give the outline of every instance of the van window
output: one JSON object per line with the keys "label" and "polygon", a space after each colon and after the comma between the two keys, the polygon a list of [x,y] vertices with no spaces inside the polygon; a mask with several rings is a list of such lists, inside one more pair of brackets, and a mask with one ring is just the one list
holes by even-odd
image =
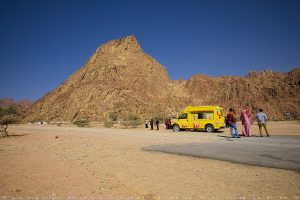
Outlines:
{"label": "van window", "polygon": [[213,118],[213,112],[200,112],[202,113],[198,113],[198,119],[205,119],[212,120]]}
{"label": "van window", "polygon": [[187,119],[187,115],[188,114],[184,113],[180,115],[178,119]]}

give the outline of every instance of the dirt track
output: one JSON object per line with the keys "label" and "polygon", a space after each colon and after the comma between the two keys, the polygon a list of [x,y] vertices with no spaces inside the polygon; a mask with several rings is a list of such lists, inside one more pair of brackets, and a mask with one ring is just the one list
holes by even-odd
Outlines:
{"label": "dirt track", "polygon": [[[293,171],[251,166],[213,160],[174,155],[161,153],[145,152],[141,150],[142,146],[161,144],[214,141],[222,139],[219,135],[228,135],[228,129],[224,133],[212,134],[195,132],[175,133],[163,130],[159,131],[152,131],[141,128],[131,130],[121,129],[62,127],[39,125],[20,125],[11,127],[8,131],[16,136],[0,139],[0,194],[8,199],[13,197],[32,198],[43,198],[73,199],[77,198],[86,199],[169,199],[205,199],[209,198],[222,199],[234,199],[241,198],[252,199],[265,198],[275,199],[284,198],[295,199],[300,198],[300,174]],[[269,124],[271,134],[300,135],[300,122],[275,122]],[[257,127],[253,126],[254,133],[257,133]]]}

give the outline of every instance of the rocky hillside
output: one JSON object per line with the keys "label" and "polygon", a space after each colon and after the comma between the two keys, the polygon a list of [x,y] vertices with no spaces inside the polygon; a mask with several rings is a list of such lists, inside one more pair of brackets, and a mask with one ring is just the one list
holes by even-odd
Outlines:
{"label": "rocky hillside", "polygon": [[[232,106],[236,111],[240,111],[244,107],[248,107],[254,114],[259,108],[263,108],[270,117],[274,119],[281,119],[290,118],[294,119],[300,117],[300,68],[297,68],[288,73],[271,72],[269,69],[262,72],[251,72],[245,77],[210,77],[203,75],[196,75],[186,82],[186,87],[189,91],[193,91],[195,92],[190,92],[193,105],[215,104],[224,106],[227,111]],[[205,87],[200,87],[201,85]]]}
{"label": "rocky hillside", "polygon": [[262,106],[271,117],[282,120],[285,112],[290,112],[294,118],[300,118],[300,69],[298,68],[286,74],[268,71],[260,72],[251,72],[245,77],[210,77],[203,75],[195,75],[187,81],[171,81],[164,67],[144,52],[133,35],[117,40],[113,40],[99,47],[86,64],[53,91],[47,94],[30,107],[26,114],[26,121],[44,120],[49,121],[71,121],[81,119],[88,119],[92,121],[104,121],[110,113],[114,113],[120,118],[125,118],[130,115],[136,115],[142,117],[160,116],[177,113],[187,105],[194,105],[217,104],[222,105],[226,108],[233,107],[239,109],[244,106],[249,106],[252,110]]}
{"label": "rocky hillside", "polygon": [[16,101],[10,98],[1,98],[0,101],[0,107],[14,106],[19,111],[17,112],[23,113],[35,102],[28,100],[25,99],[23,100]]}

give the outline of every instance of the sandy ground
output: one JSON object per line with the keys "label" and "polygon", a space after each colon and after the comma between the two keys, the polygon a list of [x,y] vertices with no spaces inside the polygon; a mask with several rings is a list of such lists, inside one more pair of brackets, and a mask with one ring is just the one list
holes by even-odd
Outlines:
{"label": "sandy ground", "polygon": [[[133,129],[99,128],[85,128],[43,125],[13,125],[7,130],[15,136],[0,139],[0,199],[300,199],[300,172],[238,164],[213,160],[154,152],[148,152],[142,151],[141,147],[156,144],[203,142],[223,140],[222,135],[229,135],[229,131],[208,134],[203,132],[184,132],[176,133],[164,130],[156,131],[146,130],[142,128]],[[300,135],[300,122],[269,122],[269,128],[271,135]],[[253,134],[258,135],[258,127],[253,125]]]}

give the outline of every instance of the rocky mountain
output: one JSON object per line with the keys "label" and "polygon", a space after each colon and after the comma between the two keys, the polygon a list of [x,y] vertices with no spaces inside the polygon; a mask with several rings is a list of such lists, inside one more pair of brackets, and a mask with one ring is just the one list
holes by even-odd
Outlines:
{"label": "rocky mountain", "polygon": [[295,118],[300,118],[300,69],[298,68],[288,73],[281,73],[269,71],[259,72],[251,72],[245,77],[211,77],[203,75],[196,75],[185,81],[176,81],[170,80],[165,68],[142,50],[134,36],[128,36],[117,40],[113,40],[99,47],[83,67],[76,72],[54,90],[44,96],[27,110],[25,120],[30,121],[40,120],[51,121],[72,121],[80,119],[88,119],[92,121],[104,121],[110,113],[115,113],[119,118],[123,119],[130,115],[136,115],[141,117],[164,116],[177,113],[187,105],[196,105],[217,104],[222,105],[226,108],[233,107],[239,109],[245,105],[253,109],[263,107],[267,113],[275,119],[282,119],[287,111]]}
{"label": "rocky mountain", "polygon": [[[260,108],[264,109],[270,118],[275,119],[283,119],[287,118],[296,119],[300,119],[300,68],[296,68],[288,73],[273,72],[269,70],[267,70],[260,72],[249,72],[246,77],[210,77],[203,75],[197,75],[190,78],[186,84],[187,91],[195,91],[191,95],[193,105],[201,105],[212,104],[223,105],[227,111],[232,106],[236,111],[240,111],[244,107],[250,108],[253,114]],[[201,85],[205,87],[198,87]]]}
{"label": "rocky mountain", "polygon": [[26,111],[34,102],[29,100],[23,99],[25,100],[22,100],[16,101],[10,98],[1,98],[0,101],[0,107],[2,107],[13,106],[17,108],[18,112],[22,113]]}

